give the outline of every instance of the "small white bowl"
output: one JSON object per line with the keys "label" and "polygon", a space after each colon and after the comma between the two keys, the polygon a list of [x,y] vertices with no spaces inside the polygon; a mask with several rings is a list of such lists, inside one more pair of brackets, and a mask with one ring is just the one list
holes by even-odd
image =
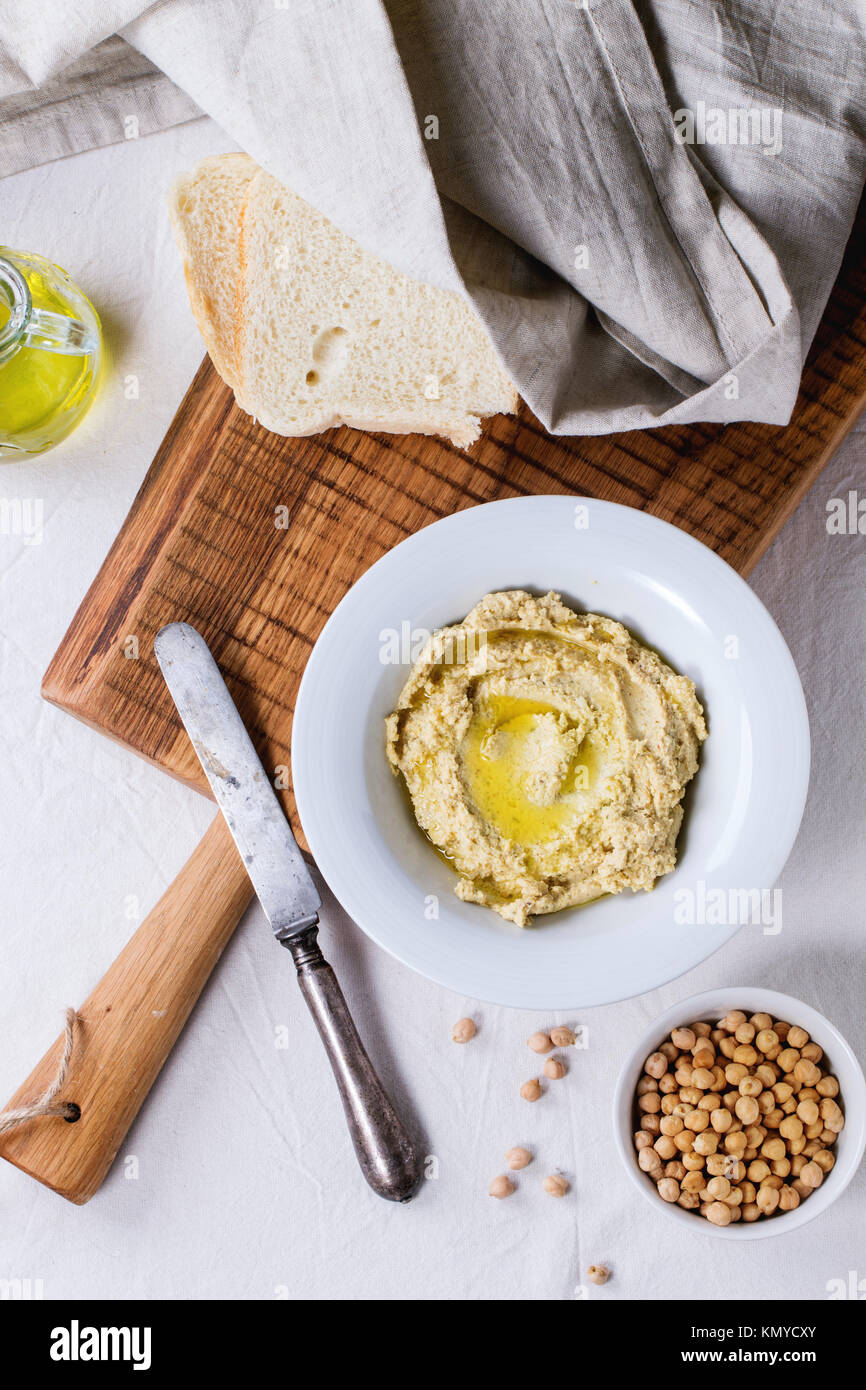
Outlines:
{"label": "small white bowl", "polygon": [[[724,987],[685,999],[662,1014],[640,1037],[620,1070],[614,1098],[614,1124],[617,1147],[630,1179],[655,1209],[693,1231],[730,1240],[749,1240],[781,1235],[796,1229],[826,1210],[847,1187],[862,1160],[866,1143],[866,1080],[853,1050],[833,1024],[808,1005],[788,995],[758,987]],[[760,1012],[805,1028],[826,1054],[826,1064],[838,1080],[845,1124],[835,1147],[836,1163],[819,1188],[793,1211],[752,1222],[719,1227],[694,1212],[663,1201],[648,1178],[638,1166],[633,1140],[635,1091],[647,1057],[660,1046],[673,1028],[703,1020],[714,1022],[736,1008],[750,1014]]]}

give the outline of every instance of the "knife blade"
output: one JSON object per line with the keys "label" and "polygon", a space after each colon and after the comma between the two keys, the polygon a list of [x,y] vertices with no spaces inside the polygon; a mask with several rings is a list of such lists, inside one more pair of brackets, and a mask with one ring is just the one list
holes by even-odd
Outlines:
{"label": "knife blade", "polygon": [[191,625],[181,622],[164,626],[155,637],[154,650],[167,685],[276,938],[292,955],[301,989],[330,1060],[358,1161],[366,1181],[381,1198],[404,1203],[416,1193],[422,1174],[421,1159],[381,1083],[360,1038],[335,975],[317,943],[320,897],[278,800],[217,665],[203,637]]}
{"label": "knife blade", "polygon": [[321,906],[320,897],[283,811],[219,669],[207,645],[195,628],[181,621],[162,628],[154,640],[154,650],[168,689],[202,766],[217,803],[226,820],[274,935],[281,941],[316,924]]}

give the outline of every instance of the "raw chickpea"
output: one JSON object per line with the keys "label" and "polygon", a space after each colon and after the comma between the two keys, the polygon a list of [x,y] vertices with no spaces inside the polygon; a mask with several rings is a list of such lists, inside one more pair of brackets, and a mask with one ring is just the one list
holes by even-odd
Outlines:
{"label": "raw chickpea", "polygon": [[802,1201],[813,1193],[814,1188],[799,1178],[790,1184],[791,1189],[796,1192]]}
{"label": "raw chickpea", "polygon": [[794,1065],[794,1077],[806,1086],[814,1086],[821,1078],[821,1073],[815,1063],[801,1056],[801,1059]]}
{"label": "raw chickpea", "polygon": [[751,1202],[744,1202],[741,1208],[742,1220],[749,1222],[757,1220],[761,1215],[761,1210],[755,1201]]}
{"label": "raw chickpea", "polygon": [[828,1075],[823,1077],[816,1084],[816,1089],[821,1097],[837,1097],[839,1093],[839,1084],[835,1076]]}
{"label": "raw chickpea", "polygon": [[754,1026],[750,1023],[746,1022],[739,1025],[736,1029],[734,1035],[738,1043],[743,1044],[751,1044],[755,1037],[756,1031]]}
{"label": "raw chickpea", "polygon": [[788,1140],[788,1147],[789,1153],[793,1156],[797,1156],[802,1154],[807,1142],[803,1134],[798,1138]]}
{"label": "raw chickpea", "polygon": [[[756,1159],[750,1163],[747,1172],[748,1179],[757,1184],[763,1183],[764,1179],[772,1175],[768,1164],[762,1159]],[[642,1154],[648,1153],[648,1150],[643,1150]]]}
{"label": "raw chickpea", "polygon": [[569,1190],[569,1184],[566,1178],[560,1175],[550,1175],[544,1179],[543,1184],[544,1190],[550,1195],[557,1197],[562,1197],[566,1195]]}
{"label": "raw chickpea", "polygon": [[829,1145],[833,1144],[838,1136],[837,1131],[825,1128],[819,1137],[823,1145]]}
{"label": "raw chickpea", "polygon": [[751,1147],[759,1147],[766,1137],[766,1130],[759,1124],[748,1125],[745,1130],[747,1145]]}
{"label": "raw chickpea", "polygon": [[696,1040],[694,1032],[689,1028],[675,1028],[671,1033],[671,1041],[679,1048],[683,1051],[690,1051],[694,1045]]}
{"label": "raw chickpea", "polygon": [[772,1026],[778,1035],[780,1039],[784,1041],[788,1036],[790,1031],[791,1025],[785,1021],[779,1020],[774,1020]]}
{"label": "raw chickpea", "polygon": [[747,1180],[741,1184],[741,1190],[743,1194],[743,1203],[754,1203],[757,1190],[754,1184],[751,1181]]}
{"label": "raw chickpea", "polygon": [[757,1030],[772,1027],[772,1016],[764,1012],[760,1012],[752,1015],[749,1020]]}
{"label": "raw chickpea", "polygon": [[711,1088],[713,1092],[720,1093],[724,1091],[726,1086],[726,1081],[724,1071],[720,1065],[716,1064],[712,1067],[713,1084]]}
{"label": "raw chickpea", "polygon": [[835,1163],[835,1157],[832,1152],[826,1149],[820,1149],[813,1157],[812,1161],[820,1167],[825,1174],[831,1170]]}
{"label": "raw chickpea", "polygon": [[775,1099],[770,1092],[763,1091],[757,1100],[759,1111],[762,1116],[768,1115],[774,1111],[775,1107]]}
{"label": "raw chickpea", "polygon": [[707,1156],[715,1153],[718,1145],[718,1137],[715,1132],[707,1130],[697,1134],[694,1143],[694,1150],[696,1154]]}
{"label": "raw chickpea", "polygon": [[685,1176],[681,1181],[681,1185],[684,1191],[691,1193],[696,1194],[703,1189],[704,1183],[703,1172],[696,1170],[687,1170]]}
{"label": "raw chickpea", "polygon": [[452,1040],[456,1043],[462,1044],[471,1040],[475,1035],[477,1030],[475,1022],[469,1017],[459,1019],[455,1024],[452,1031]]}
{"label": "raw chickpea", "polygon": [[[505,1157],[510,1170],[523,1170],[532,1160],[532,1153],[523,1146],[516,1146],[506,1152]],[[639,1149],[651,1144],[651,1137],[641,1133],[634,1138]],[[638,1139],[642,1139],[646,1143],[637,1143]]]}
{"label": "raw chickpea", "polygon": [[789,1185],[785,1185],[780,1191],[779,1196],[779,1210],[783,1212],[794,1210],[799,1206],[800,1200],[799,1195],[793,1186]]}
{"label": "raw chickpea", "polygon": [[742,1191],[739,1187],[735,1186],[731,1190],[727,1196],[722,1199],[727,1204],[733,1208],[739,1207],[743,1201],[743,1195]]}
{"label": "raw chickpea", "polygon": [[731,1112],[722,1106],[711,1112],[710,1119],[712,1127],[716,1132],[721,1134],[725,1133],[730,1129],[732,1122]]}
{"label": "raw chickpea", "polygon": [[489,1195],[496,1198],[501,1199],[508,1197],[515,1191],[515,1186],[506,1175],[500,1175],[491,1182],[489,1190]]}
{"label": "raw chickpea", "polygon": [[696,1152],[690,1152],[682,1156],[682,1161],[687,1170],[692,1171],[703,1170],[705,1160],[704,1156]]}
{"label": "raw chickpea", "polygon": [[747,1067],[739,1063],[731,1062],[724,1069],[725,1078],[728,1083],[733,1086],[738,1086],[740,1082],[748,1076],[748,1071]]}
{"label": "raw chickpea", "polygon": [[758,1191],[756,1198],[756,1203],[763,1214],[768,1216],[772,1214],[779,1204],[780,1199],[778,1190],[763,1185]]}
{"label": "raw chickpea", "polygon": [[671,1117],[674,1113],[678,1102],[676,1094],[663,1094],[661,1101],[661,1114],[666,1117]]}
{"label": "raw chickpea", "polygon": [[678,1161],[671,1161],[666,1164],[664,1170],[665,1177],[670,1177],[675,1178],[681,1184],[687,1173],[685,1165]]}
{"label": "raw chickpea", "polygon": [[706,1111],[702,1111],[692,1108],[684,1118],[685,1127],[697,1134],[705,1130],[709,1123],[709,1117]]}
{"label": "raw chickpea", "polygon": [[691,1031],[695,1034],[696,1038],[709,1037],[712,1031],[711,1025],[703,1021],[690,1024]]}
{"label": "raw chickpea", "polygon": [[590,1281],[597,1285],[602,1285],[607,1282],[610,1276],[610,1271],[604,1266],[591,1265],[588,1269],[587,1274]]}
{"label": "raw chickpea", "polygon": [[698,1067],[692,1073],[692,1085],[702,1091],[708,1090],[713,1083],[713,1073],[708,1068]]}
{"label": "raw chickpea", "polygon": [[658,1084],[657,1080],[647,1075],[643,1075],[639,1080],[636,1089],[636,1093],[638,1096],[654,1092],[658,1092]]}
{"label": "raw chickpea", "polygon": [[791,1172],[793,1177],[797,1178],[805,1165],[809,1160],[805,1154],[801,1153],[792,1156],[791,1161]]}
{"label": "raw chickpea", "polygon": [[809,1042],[810,1038],[809,1034],[801,1027],[794,1025],[789,1027],[787,1035],[787,1040],[790,1046],[794,1048],[801,1049]]}
{"label": "raw chickpea", "polygon": [[662,1166],[661,1160],[654,1148],[642,1148],[638,1155],[638,1164],[641,1170],[652,1175],[656,1174],[661,1177]]}
{"label": "raw chickpea", "polygon": [[791,1161],[786,1157],[771,1161],[771,1168],[774,1176],[778,1176],[784,1178],[790,1175],[791,1169]]}
{"label": "raw chickpea", "polygon": [[[550,1030],[549,1036],[556,1047],[565,1047],[574,1045],[576,1042],[576,1035],[572,1029],[564,1026],[558,1026]],[[661,1054],[653,1054],[653,1056],[658,1056]]]}
{"label": "raw chickpea", "polygon": [[703,1095],[696,1108],[706,1110],[711,1116],[713,1111],[720,1107],[722,1103],[718,1095],[712,1093],[708,1093]]}
{"label": "raw chickpea", "polygon": [[746,1163],[749,1163],[758,1157],[758,1148],[754,1146],[745,1148],[743,1155],[743,1158]]}
{"label": "raw chickpea", "polygon": [[734,1010],[729,1012],[721,1022],[720,1027],[724,1028],[731,1033],[735,1032],[736,1028],[747,1021],[747,1015],[743,1012],[738,1010]]}
{"label": "raw chickpea", "polygon": [[762,1086],[768,1089],[772,1089],[777,1079],[777,1069],[771,1064],[766,1062],[756,1067],[754,1075],[760,1081]]}
{"label": "raw chickpea", "polygon": [[777,1160],[785,1158],[786,1152],[785,1141],[780,1137],[766,1139],[760,1150],[761,1156],[767,1160]]}
{"label": "raw chickpea", "polygon": [[762,1094],[763,1088],[761,1081],[754,1075],[747,1074],[739,1080],[738,1088],[740,1095],[755,1098]]}
{"label": "raw chickpea", "polygon": [[647,1059],[644,1065],[644,1071],[648,1076],[657,1080],[664,1076],[667,1070],[668,1059],[660,1052],[653,1052]]}
{"label": "raw chickpea", "polygon": [[755,1045],[760,1053],[765,1054],[772,1050],[779,1041],[778,1034],[771,1028],[766,1028],[758,1032],[755,1038]]}
{"label": "raw chickpea", "polygon": [[680,1196],[680,1185],[675,1179],[666,1177],[661,1179],[657,1185],[657,1189],[663,1200],[669,1203],[673,1203],[677,1202]]}
{"label": "raw chickpea", "polygon": [[[567,1070],[565,1063],[559,1057],[546,1060],[543,1068],[545,1075],[552,1080],[562,1079],[565,1075]],[[659,1109],[661,1106],[661,1101],[659,1098]]]}
{"label": "raw chickpea", "polygon": [[762,1116],[762,1122],[766,1129],[778,1130],[779,1127],[786,1113],[779,1108],[773,1108]]}
{"label": "raw chickpea", "polygon": [[672,1160],[678,1151],[673,1138],[663,1135],[661,1135],[655,1142],[653,1146],[655,1150],[664,1161]]}
{"label": "raw chickpea", "polygon": [[726,1226],[731,1223],[732,1215],[731,1210],[727,1205],[722,1202],[712,1202],[707,1208],[705,1213],[706,1217],[712,1224],[720,1226]]}
{"label": "raw chickpea", "polygon": [[693,1108],[697,1107],[702,1096],[702,1092],[696,1087],[692,1086],[688,1086],[681,1089],[679,1095],[681,1101],[688,1104]]}
{"label": "raw chickpea", "polygon": [[736,1042],[734,1038],[725,1036],[720,1042],[718,1046],[719,1052],[728,1059],[732,1059],[737,1046]]}
{"label": "raw chickpea", "polygon": [[822,1098],[819,1108],[820,1115],[823,1120],[825,1129],[838,1134],[844,1126],[844,1115],[836,1101],[831,1098]]}
{"label": "raw chickpea", "polygon": [[674,1073],[677,1083],[682,1087],[686,1087],[690,1086],[691,1082],[692,1069],[690,1065],[688,1066],[677,1066]]}
{"label": "raw chickpea", "polygon": [[723,1176],[713,1176],[707,1184],[707,1190],[712,1198],[720,1200],[728,1196],[731,1190],[731,1185],[728,1179]]}
{"label": "raw chickpea", "polygon": [[683,1154],[693,1152],[694,1136],[692,1132],[684,1129],[674,1136],[674,1141],[678,1151]]}
{"label": "raw chickpea", "polygon": [[753,1125],[760,1114],[757,1100],[750,1096],[740,1096],[735,1105],[735,1111],[738,1117],[746,1125]]}
{"label": "raw chickpea", "polygon": [[817,1043],[810,1042],[801,1048],[801,1057],[816,1063],[820,1062],[823,1057],[823,1051]]}
{"label": "raw chickpea", "polygon": [[683,1130],[683,1121],[679,1116],[673,1115],[666,1115],[660,1122],[660,1129],[662,1134],[672,1138]]}
{"label": "raw chickpea", "polygon": [[705,1039],[699,1039],[695,1046],[693,1053],[693,1060],[695,1067],[713,1070],[715,1062],[715,1048]]}
{"label": "raw chickpea", "polygon": [[664,1055],[669,1061],[673,1061],[678,1055],[678,1050],[673,1043],[668,1040],[659,1046],[658,1051]]}
{"label": "raw chickpea", "polygon": [[676,1078],[669,1073],[665,1073],[659,1080],[659,1090],[663,1093],[667,1094],[676,1092],[677,1088]]}
{"label": "raw chickpea", "polygon": [[773,1189],[778,1190],[783,1186],[783,1182],[782,1178],[772,1174],[763,1180],[760,1186]]}
{"label": "raw chickpea", "polygon": [[553,1044],[548,1033],[539,1031],[531,1035],[526,1044],[536,1053],[543,1054],[550,1052],[553,1048]]}
{"label": "raw chickpea", "polygon": [[747,1146],[746,1135],[739,1131],[737,1132],[729,1133],[724,1136],[724,1146],[727,1152],[736,1156],[742,1156]]}
{"label": "raw chickpea", "polygon": [[[536,1102],[542,1095],[542,1088],[538,1079],[534,1078],[525,1082],[520,1088],[520,1094],[523,1099],[530,1102]],[[642,1127],[648,1129],[651,1134],[653,1129],[645,1121],[654,1119],[657,1125],[658,1121],[654,1115],[646,1114],[642,1122]],[[642,1102],[648,1100],[648,1097],[642,1097],[639,1103],[639,1109]],[[653,1097],[657,1101],[658,1097]]]}
{"label": "raw chickpea", "polygon": [[824,1173],[822,1168],[812,1160],[802,1169],[799,1175],[800,1182],[804,1183],[811,1188],[816,1188],[820,1186],[824,1179]]}
{"label": "raw chickpea", "polygon": [[798,1102],[796,1113],[803,1126],[814,1124],[820,1117],[819,1105],[812,1099],[805,1099]]}
{"label": "raw chickpea", "polygon": [[748,1067],[752,1067],[757,1063],[758,1057],[757,1051],[750,1044],[742,1045],[736,1046],[733,1056],[733,1060],[742,1064]]}
{"label": "raw chickpea", "polygon": [[800,1054],[798,1050],[790,1046],[782,1051],[778,1056],[777,1061],[784,1074],[788,1074],[792,1073],[796,1064],[800,1059]]}
{"label": "raw chickpea", "polygon": [[697,1209],[700,1205],[700,1200],[697,1193],[685,1190],[681,1192],[677,1200],[677,1204],[684,1209],[689,1210]]}
{"label": "raw chickpea", "polygon": [[782,1103],[780,1107],[785,1115],[791,1115],[796,1113],[796,1102],[793,1096]]}
{"label": "raw chickpea", "polygon": [[707,1156],[706,1165],[706,1172],[712,1176],[726,1176],[728,1169],[728,1157],[723,1153],[718,1152]]}
{"label": "raw chickpea", "polygon": [[737,1183],[741,1183],[746,1177],[746,1165],[741,1159],[733,1159],[727,1155],[725,1159],[726,1169],[726,1174],[731,1181]]}
{"label": "raw chickpea", "polygon": [[823,1121],[820,1119],[813,1124],[805,1126],[804,1131],[806,1137],[809,1141],[820,1138],[824,1128]]}
{"label": "raw chickpea", "polygon": [[779,1125],[779,1133],[786,1140],[799,1138],[803,1133],[803,1124],[801,1119],[796,1115],[786,1115]]}
{"label": "raw chickpea", "polygon": [[772,1086],[773,1094],[778,1104],[783,1104],[793,1097],[793,1088],[786,1082],[778,1082]]}

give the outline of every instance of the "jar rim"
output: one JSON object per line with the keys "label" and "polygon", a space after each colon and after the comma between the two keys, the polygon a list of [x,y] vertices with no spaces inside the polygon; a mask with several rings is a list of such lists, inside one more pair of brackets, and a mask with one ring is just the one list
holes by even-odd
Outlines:
{"label": "jar rim", "polygon": [[32,297],[27,282],[15,264],[8,258],[0,256],[0,293],[6,301],[10,311],[8,320],[0,329],[0,357],[18,343],[29,322],[32,310]]}

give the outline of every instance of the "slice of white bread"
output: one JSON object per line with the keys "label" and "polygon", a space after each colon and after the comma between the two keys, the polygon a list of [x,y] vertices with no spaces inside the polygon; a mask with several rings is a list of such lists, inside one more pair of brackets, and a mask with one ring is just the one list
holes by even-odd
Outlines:
{"label": "slice of white bread", "polygon": [[237,383],[235,364],[235,318],[239,261],[238,232],[241,213],[247,190],[259,167],[247,155],[238,153],[206,158],[192,171],[175,180],[169,193],[169,213],[183,260],[183,267],[192,309],[209,354],[219,374],[235,390]]}
{"label": "slice of white bread", "polygon": [[480,418],[517,409],[517,395],[475,310],[460,296],[408,278],[366,250],[263,170],[250,182],[241,215],[235,358],[238,403],[268,429],[283,435],[309,435],[344,423],[364,430],[444,435],[459,447],[468,447],[480,434]]}

